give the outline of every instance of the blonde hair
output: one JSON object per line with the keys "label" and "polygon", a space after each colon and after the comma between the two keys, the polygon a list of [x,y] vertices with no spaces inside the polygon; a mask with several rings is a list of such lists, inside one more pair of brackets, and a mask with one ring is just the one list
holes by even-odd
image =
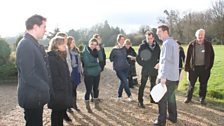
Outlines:
{"label": "blonde hair", "polygon": [[49,43],[48,51],[52,51],[53,50],[58,51],[58,46],[61,45],[66,44],[64,42],[64,38],[59,36],[56,36],[52,38]]}
{"label": "blonde hair", "polygon": [[131,41],[129,40],[131,39],[126,39],[125,41],[125,45],[132,45]]}

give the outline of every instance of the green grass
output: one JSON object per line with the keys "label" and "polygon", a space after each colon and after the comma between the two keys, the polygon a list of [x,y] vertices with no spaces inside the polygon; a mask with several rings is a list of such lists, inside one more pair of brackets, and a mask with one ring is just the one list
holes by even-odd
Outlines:
{"label": "green grass", "polygon": [[[224,50],[224,46],[216,45],[212,47],[214,47],[215,55],[215,59],[213,69],[212,67],[210,78],[208,82],[207,95],[206,97],[210,100],[213,100],[218,101],[224,103],[224,58],[223,54]],[[180,83],[180,85],[178,89],[179,90],[185,92],[186,92],[188,84],[186,76],[186,72],[184,78]],[[194,92],[194,96],[198,96],[199,83],[198,80],[195,86]],[[186,46],[185,48],[185,54],[186,52]]]}
{"label": "green grass", "polygon": [[[214,45],[215,56],[215,60],[214,65],[211,71],[211,75],[209,80],[208,82],[207,95],[207,99],[213,101],[224,103],[224,55],[223,57],[224,51],[224,46],[222,45]],[[178,90],[179,92],[185,93],[187,89],[188,84],[186,76],[186,72],[184,75],[183,81],[182,79],[179,85]],[[112,49],[112,47],[105,47],[105,50],[107,58],[109,58],[110,53]],[[198,92],[199,86],[198,80],[195,86],[194,95],[194,96],[198,96]],[[137,52],[138,48],[138,46],[134,46],[135,51]],[[187,46],[184,46],[184,50],[186,54],[186,52]]]}

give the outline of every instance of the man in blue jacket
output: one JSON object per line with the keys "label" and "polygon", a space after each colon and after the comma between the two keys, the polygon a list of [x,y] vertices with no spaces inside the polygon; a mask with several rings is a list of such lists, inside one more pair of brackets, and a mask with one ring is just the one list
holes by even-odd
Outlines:
{"label": "man in blue jacket", "polygon": [[43,106],[48,102],[50,97],[49,94],[49,86],[51,82],[51,76],[50,74],[47,55],[42,45],[39,44],[38,40],[43,38],[44,35],[46,31],[46,18],[43,17],[39,15],[34,15],[32,16],[26,20],[26,30],[27,30],[22,40],[19,42],[16,53],[16,62],[18,73],[18,102],[21,107],[24,108],[24,112],[25,116],[24,117],[26,121],[26,126],[42,126],[43,124],[42,118],[43,110]]}

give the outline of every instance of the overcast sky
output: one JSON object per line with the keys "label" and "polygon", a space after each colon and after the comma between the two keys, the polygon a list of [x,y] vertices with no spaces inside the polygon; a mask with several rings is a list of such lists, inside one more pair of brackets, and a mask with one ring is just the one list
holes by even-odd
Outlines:
{"label": "overcast sky", "polygon": [[181,12],[188,11],[203,11],[210,8],[212,4],[215,0],[9,0],[1,1],[0,16],[0,36],[4,37],[8,36],[12,36],[16,35],[25,31],[25,20],[29,17],[34,14],[40,14],[47,17],[47,30],[52,31],[55,27],[59,27],[63,31],[67,31],[71,29],[88,28],[98,23],[102,23],[106,20],[108,20],[109,24],[115,27],[117,26],[124,29],[127,33],[136,31],[142,25],[148,25],[152,27],[156,27],[159,17],[165,16],[163,12],[165,9],[170,10],[170,9],[177,10]]}

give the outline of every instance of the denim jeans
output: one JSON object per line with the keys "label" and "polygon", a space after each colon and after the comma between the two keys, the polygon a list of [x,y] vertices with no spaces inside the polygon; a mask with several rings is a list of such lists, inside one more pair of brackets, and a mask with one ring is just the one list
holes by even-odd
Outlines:
{"label": "denim jeans", "polygon": [[116,70],[116,74],[120,81],[120,83],[118,91],[118,97],[122,97],[123,88],[124,88],[126,93],[127,93],[128,97],[132,96],[131,95],[130,89],[129,88],[128,79],[128,75],[129,69],[125,69],[121,70]]}

